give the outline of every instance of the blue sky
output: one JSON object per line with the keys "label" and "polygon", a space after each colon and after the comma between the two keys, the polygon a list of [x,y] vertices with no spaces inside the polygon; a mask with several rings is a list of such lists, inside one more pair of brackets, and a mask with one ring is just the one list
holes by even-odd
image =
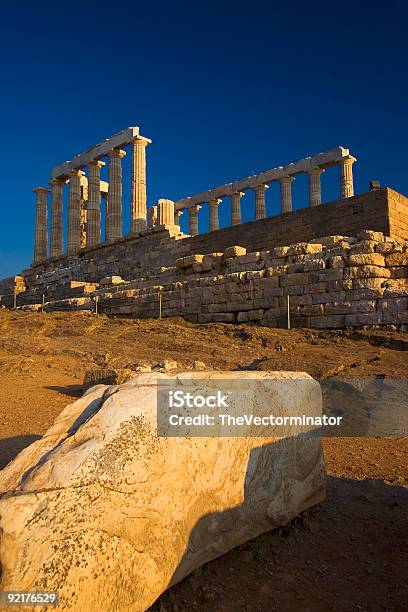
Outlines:
{"label": "blue sky", "polygon": [[[2,3],[0,23],[0,96],[1,126],[0,173],[1,179],[0,278],[16,273],[32,262],[35,199],[31,188],[48,182],[52,167],[129,125],[139,125],[142,134],[154,140],[148,151],[148,203],[153,205],[159,196],[175,199],[340,145],[347,146],[358,159],[354,167],[356,192],[365,192],[372,177],[408,195],[407,156],[407,63],[406,26],[408,11],[403,2],[389,2],[381,8],[372,3],[335,3],[227,2],[105,2],[73,4],[24,1]],[[321,177],[325,201],[338,197],[338,175],[334,169]],[[293,185],[295,208],[307,206],[306,177],[299,177]],[[124,164],[125,232],[128,227],[129,194],[129,157]],[[268,192],[268,213],[278,213],[278,192],[274,184]],[[243,199],[246,219],[251,218],[253,203],[249,194]],[[228,225],[228,201],[221,205],[221,225]],[[200,228],[204,232],[209,218],[203,207]]]}

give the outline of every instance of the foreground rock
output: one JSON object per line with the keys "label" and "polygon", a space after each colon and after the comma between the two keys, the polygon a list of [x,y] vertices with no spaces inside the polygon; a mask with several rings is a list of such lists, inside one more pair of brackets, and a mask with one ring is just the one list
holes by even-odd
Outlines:
{"label": "foreground rock", "polygon": [[[25,449],[0,475],[0,489],[3,493],[0,503],[2,590],[59,591],[60,609],[96,611],[146,610],[160,594],[199,566],[269,529],[286,524],[299,512],[323,500],[325,476],[320,439],[298,435],[294,429],[287,438],[232,437],[180,438],[156,437],[157,382],[171,377],[165,374],[142,374],[123,386],[94,386],[79,400],[67,406],[43,438]],[[205,385],[215,379],[257,380],[248,414],[262,399],[275,415],[320,415],[321,395],[319,384],[304,373],[238,372],[191,372],[177,375],[182,382]],[[265,380],[292,381],[291,392],[283,390],[265,399]]]}

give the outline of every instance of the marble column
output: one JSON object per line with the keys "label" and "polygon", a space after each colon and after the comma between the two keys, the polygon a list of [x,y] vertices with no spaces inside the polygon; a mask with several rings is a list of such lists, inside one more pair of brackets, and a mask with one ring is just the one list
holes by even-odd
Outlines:
{"label": "marble column", "polygon": [[321,205],[321,173],[324,172],[324,169],[318,167],[313,169],[308,172],[309,176],[309,203],[310,207]]}
{"label": "marble column", "polygon": [[159,225],[174,225],[174,201],[166,199],[158,199],[158,221]]}
{"label": "marble column", "polygon": [[118,149],[114,149],[108,153],[109,163],[109,181],[108,196],[106,202],[106,241],[114,241],[122,238],[122,166],[121,159],[126,155],[125,151]]}
{"label": "marble column", "polygon": [[188,209],[189,211],[189,217],[190,235],[193,236],[198,235],[198,211],[201,207],[201,205],[193,205]]}
{"label": "marble column", "polygon": [[100,170],[105,164],[105,162],[95,160],[88,164],[88,193],[87,216],[87,247],[93,247],[97,245],[101,242],[101,204],[100,181]]}
{"label": "marble column", "polygon": [[184,211],[182,210],[175,210],[174,215],[174,225],[180,226],[180,218]]}
{"label": "marble column", "polygon": [[132,143],[132,172],[131,195],[131,225],[130,234],[134,236],[146,230],[147,214],[146,176],[146,145],[152,142],[148,139],[137,137]]}
{"label": "marble column", "polygon": [[156,206],[149,206],[147,210],[147,226],[149,230],[153,230],[157,226],[158,222],[158,207]]}
{"label": "marble column", "polygon": [[52,186],[52,200],[51,211],[50,234],[50,257],[60,257],[63,253],[63,187],[66,179],[54,178],[49,181]]}
{"label": "marble column", "polygon": [[237,225],[241,223],[241,197],[245,195],[244,192],[236,192],[231,195],[231,225]]}
{"label": "marble column", "polygon": [[219,222],[218,207],[222,200],[218,198],[215,199],[208,202],[209,208],[209,231],[219,230]]}
{"label": "marble column", "polygon": [[82,196],[81,185],[81,178],[84,174],[84,172],[80,170],[73,170],[69,176],[69,190],[68,213],[68,226],[67,249],[67,254],[69,255],[77,253],[81,247],[81,200]]}
{"label": "marble column", "polygon": [[36,212],[35,227],[34,250],[34,259],[33,263],[36,264],[43,262],[47,257],[47,197],[50,190],[44,187],[38,187],[32,191],[36,193]]}
{"label": "marble column", "polygon": [[266,207],[265,194],[266,190],[269,186],[265,184],[260,184],[253,188],[255,195],[255,220],[262,219],[266,217]]}
{"label": "marble column", "polygon": [[345,198],[352,197],[354,194],[353,175],[352,166],[355,161],[357,161],[355,157],[350,155],[346,157],[343,157],[339,163],[340,167],[340,184],[341,198]]}
{"label": "marble column", "polygon": [[294,179],[293,175],[280,178],[281,203],[281,214],[293,211],[292,210],[292,190],[291,185]]}

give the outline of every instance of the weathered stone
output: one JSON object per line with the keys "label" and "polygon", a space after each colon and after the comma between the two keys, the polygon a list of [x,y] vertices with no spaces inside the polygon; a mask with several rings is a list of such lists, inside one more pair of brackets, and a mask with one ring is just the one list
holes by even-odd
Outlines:
{"label": "weathered stone", "polygon": [[244,255],[248,252],[247,251],[245,247],[237,246],[230,246],[232,247],[228,247],[225,251],[224,254],[226,258],[235,257],[239,256]]}
{"label": "weathered stone", "polygon": [[379,232],[371,230],[363,230],[358,233],[357,238],[361,240],[370,240],[380,242],[384,241],[384,234],[381,232]]}
{"label": "weathered stone", "polygon": [[386,265],[389,266],[407,266],[408,264],[408,252],[402,252],[400,253],[394,253],[387,255],[386,256]]}
{"label": "weathered stone", "polygon": [[118,385],[128,381],[136,376],[135,372],[126,368],[118,369],[101,368],[99,369],[88,370],[85,374],[83,384],[84,391],[96,385]]}
{"label": "weathered stone", "polygon": [[[324,467],[320,440],[292,434],[286,439],[247,436],[232,438],[156,437],[157,374],[146,374],[119,388],[98,387],[64,410],[42,439],[25,449],[0,475],[0,490],[9,493],[0,501],[3,590],[13,590],[17,583],[21,591],[58,590],[63,609],[95,611],[105,608],[146,610],[162,592],[203,564],[267,530],[286,524],[300,512],[324,498]],[[303,373],[241,372],[187,373],[182,375],[185,380],[197,379],[203,387],[212,378],[258,379],[259,399],[256,395],[252,402],[266,401],[263,380],[296,381],[296,392],[281,394],[275,392],[273,398],[274,414],[317,415],[321,414],[321,395],[318,383]]]}
{"label": "weathered stone", "polygon": [[352,266],[372,265],[377,266],[385,266],[385,260],[384,256],[378,253],[372,253],[368,254],[353,254],[349,256],[347,261],[347,265]]}
{"label": "weathered stone", "polygon": [[121,276],[115,275],[114,276],[110,276],[102,278],[99,283],[102,287],[110,286],[114,285],[118,285],[122,284],[126,282]]}
{"label": "weathered stone", "polygon": [[369,265],[361,265],[363,266],[344,268],[344,278],[347,279],[378,277],[389,278],[391,274],[389,270],[385,268],[379,266]]}

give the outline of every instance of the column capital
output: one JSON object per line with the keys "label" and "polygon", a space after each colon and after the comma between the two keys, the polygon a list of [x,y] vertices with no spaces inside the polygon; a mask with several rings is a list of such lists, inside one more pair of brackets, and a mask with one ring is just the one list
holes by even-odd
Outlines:
{"label": "column capital", "polygon": [[131,144],[139,144],[145,146],[152,143],[152,140],[142,136],[138,135],[131,141]]}
{"label": "column capital", "polygon": [[223,199],[217,198],[213,199],[208,201],[208,205],[217,205],[221,204],[222,200]]}
{"label": "column capital", "polygon": [[76,170],[72,170],[69,174],[69,177],[75,177],[80,178],[85,175],[85,172],[79,169],[74,169]]}
{"label": "column capital", "polygon": [[197,211],[201,209],[202,207],[202,205],[200,204],[195,204],[191,206],[187,209],[191,211],[192,210]]}
{"label": "column capital", "polygon": [[66,181],[66,179],[62,177],[55,177],[57,178],[52,178],[49,180],[49,184],[53,186],[56,185],[61,186],[59,185],[64,185]]}
{"label": "column capital", "polygon": [[264,191],[269,188],[269,185],[265,183],[261,183],[261,184],[255,186],[250,189],[253,189],[255,192],[260,191],[260,192]]}
{"label": "column capital", "polygon": [[325,172],[325,169],[319,167],[315,167],[315,168],[310,169],[306,172],[310,175],[316,176],[321,174],[321,173]]}
{"label": "column capital", "polygon": [[49,193],[52,191],[48,188],[43,186],[39,186],[35,188],[34,187],[33,192],[37,193],[42,192]]}
{"label": "column capital", "polygon": [[238,191],[231,194],[231,198],[232,196],[236,196],[243,197],[245,194],[245,192],[242,192]]}
{"label": "column capital", "polygon": [[110,158],[122,158],[126,155],[126,151],[123,151],[125,150],[118,148],[120,149],[113,149],[107,153],[107,156]]}
{"label": "column capital", "polygon": [[358,159],[351,155],[347,155],[349,156],[342,157],[339,162],[341,164],[345,162],[350,162],[348,163],[352,164],[357,161],[357,160]]}
{"label": "column capital", "polygon": [[291,184],[295,179],[295,177],[291,175],[290,175],[279,178],[279,182],[280,182],[284,184]]}
{"label": "column capital", "polygon": [[96,167],[101,168],[105,166],[106,164],[106,163],[100,160],[93,160],[88,163],[88,167]]}

